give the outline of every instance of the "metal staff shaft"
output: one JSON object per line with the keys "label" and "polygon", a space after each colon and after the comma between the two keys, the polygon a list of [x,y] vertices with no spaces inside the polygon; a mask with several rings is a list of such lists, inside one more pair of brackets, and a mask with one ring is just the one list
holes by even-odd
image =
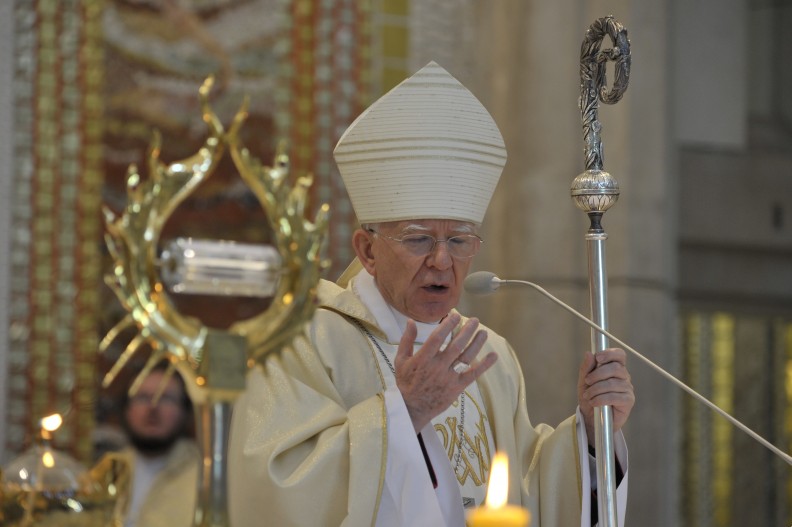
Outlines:
{"label": "metal staff shaft", "polygon": [[196,405],[197,414],[196,418],[198,442],[201,449],[201,461],[197,492],[198,492],[192,527],[230,527],[228,500],[228,467],[227,458],[232,406],[232,401],[217,401],[209,400]]}
{"label": "metal staff shaft", "polygon": [[[598,511],[599,525],[615,527],[618,523],[616,503],[615,464],[612,409],[609,405],[594,408]],[[604,330],[608,328],[607,298],[607,290],[605,248],[606,232],[590,232],[586,235],[590,285],[591,319]],[[602,334],[592,330],[591,337],[591,351],[596,353],[609,347],[609,340]]]}
{"label": "metal staff shaft", "polygon": [[[627,88],[631,60],[627,32],[622,25],[609,16],[595,21],[587,31],[581,50],[581,94],[579,102],[582,117],[585,145],[586,171],[578,176],[572,184],[571,193],[576,205],[588,215],[591,224],[586,235],[592,319],[600,327],[607,330],[607,280],[605,260],[605,242],[608,237],[601,224],[602,215],[617,201],[619,194],[618,184],[612,176],[603,170],[603,152],[600,136],[601,126],[597,113],[599,100],[610,105],[617,102]],[[614,527],[618,525],[616,501],[615,466],[612,407],[607,406],[595,408],[595,447],[596,453],[598,516],[600,527]],[[608,347],[607,336],[592,330],[591,339],[592,352],[596,353]],[[614,86],[609,93],[605,86],[605,65],[608,60],[616,61]],[[606,34],[610,36],[614,47],[600,52],[600,44]]]}

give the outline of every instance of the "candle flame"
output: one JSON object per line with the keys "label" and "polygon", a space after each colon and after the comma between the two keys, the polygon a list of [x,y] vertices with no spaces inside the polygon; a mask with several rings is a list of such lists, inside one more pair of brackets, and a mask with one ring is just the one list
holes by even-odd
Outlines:
{"label": "candle flame", "polygon": [[55,464],[55,462],[54,457],[50,451],[45,451],[42,456],[42,463],[45,467],[50,468],[52,468]]}
{"label": "candle flame", "polygon": [[508,495],[508,459],[505,453],[497,452],[494,457],[490,473],[490,477],[486,499],[486,504],[488,508],[501,508],[507,503]]}
{"label": "candle flame", "polygon": [[61,414],[56,413],[43,418],[41,421],[41,425],[43,429],[49,432],[53,432],[58,429],[61,425],[63,421]]}

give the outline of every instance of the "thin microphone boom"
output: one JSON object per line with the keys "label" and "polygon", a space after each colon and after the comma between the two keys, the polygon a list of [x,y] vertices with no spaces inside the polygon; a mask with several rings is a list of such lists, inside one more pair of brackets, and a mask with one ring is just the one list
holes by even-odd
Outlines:
{"label": "thin microphone boom", "polygon": [[543,288],[532,282],[520,280],[504,280],[489,272],[482,271],[473,273],[466,278],[464,285],[467,292],[474,294],[487,294],[494,293],[501,284],[521,284],[530,286],[543,295],[559,305],[597,331],[617,343],[630,352],[663,376],[717,413],[788,463],[792,466],[792,457],[785,453],[705,397],[624,342],[596,324],[570,306],[551,294]]}

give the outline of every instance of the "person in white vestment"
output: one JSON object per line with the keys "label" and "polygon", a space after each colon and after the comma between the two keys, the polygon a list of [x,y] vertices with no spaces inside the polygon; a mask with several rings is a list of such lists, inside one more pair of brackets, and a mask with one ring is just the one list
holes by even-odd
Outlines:
{"label": "person in white vestment", "polygon": [[188,527],[192,525],[196,500],[199,470],[201,456],[189,430],[193,416],[191,403],[182,377],[176,371],[166,381],[167,361],[154,367],[145,378],[135,394],[126,397],[123,403],[123,427],[130,445],[119,452],[132,468],[129,501],[124,518],[124,527]]}
{"label": "person in white vestment", "polygon": [[[303,338],[269,357],[248,376],[248,387],[234,409],[229,452],[230,514],[234,526],[464,526],[466,509],[482,505],[495,450],[508,453],[510,469],[509,501],[532,511],[532,527],[590,526],[596,509],[593,446],[593,407],[612,405],[616,448],[618,518],[623,525],[627,484],[627,452],[621,429],[634,405],[634,394],[622,349],[583,354],[577,390],[579,406],[574,415],[556,427],[532,425],[527,414],[523,374],[510,344],[475,319],[462,316],[456,309],[465,278],[482,241],[477,232],[506,160],[505,144],[496,125],[479,100],[446,71],[433,61],[374,103],[348,128],[333,151],[361,227],[351,237],[357,257],[337,283],[319,283],[319,307]],[[527,375],[553,375],[537,369]]]}

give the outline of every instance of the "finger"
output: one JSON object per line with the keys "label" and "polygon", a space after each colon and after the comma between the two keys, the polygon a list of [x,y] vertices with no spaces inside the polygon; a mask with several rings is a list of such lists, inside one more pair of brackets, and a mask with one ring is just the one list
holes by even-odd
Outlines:
{"label": "finger", "polygon": [[587,375],[591,373],[595,369],[596,365],[596,359],[594,355],[590,352],[586,352],[580,366],[579,371],[579,375],[578,386],[583,387],[587,384]]}
{"label": "finger", "polygon": [[460,362],[469,365],[476,357],[481,350],[488,337],[487,331],[479,330],[473,337],[470,343],[452,364],[452,366],[458,362]]}
{"label": "finger", "polygon": [[626,365],[626,353],[621,348],[607,348],[597,353],[595,356],[597,364],[601,365],[613,362]]}
{"label": "finger", "polygon": [[482,359],[471,365],[469,369],[458,376],[459,382],[466,386],[470,385],[473,382],[485,372],[494,365],[498,358],[497,354],[494,352],[490,352]]}
{"label": "finger", "polygon": [[599,398],[619,397],[625,394],[632,398],[633,390],[632,384],[629,381],[609,379],[609,380],[600,381],[588,387],[584,390],[584,398],[589,401],[593,401]]}
{"label": "finger", "polygon": [[400,340],[394,363],[397,367],[413,356],[415,341],[417,334],[417,327],[414,321],[408,318],[405,330]]}
{"label": "finger", "polygon": [[607,363],[600,366],[587,374],[584,379],[585,384],[590,386],[602,381],[610,379],[627,380],[629,381],[631,377],[627,369],[623,364],[617,363]]}
{"label": "finger", "polygon": [[612,406],[615,411],[628,412],[632,407],[634,403],[634,395],[630,392],[620,393],[612,392],[608,392],[592,398],[589,401],[592,407]]}
{"label": "finger", "polygon": [[458,325],[461,318],[459,314],[455,313],[451,313],[439,324],[437,328],[433,330],[422,346],[422,355],[429,359],[438,353],[441,347],[453,330]]}
{"label": "finger", "polygon": [[477,330],[480,325],[478,319],[472,318],[466,322],[444,350],[443,358],[446,366],[449,366],[458,360],[463,353],[471,343],[471,338]]}

